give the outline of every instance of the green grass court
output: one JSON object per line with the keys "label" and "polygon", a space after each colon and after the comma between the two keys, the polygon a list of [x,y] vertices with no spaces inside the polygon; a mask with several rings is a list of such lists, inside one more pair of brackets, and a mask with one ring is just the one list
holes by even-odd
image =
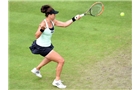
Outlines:
{"label": "green grass court", "polygon": [[[97,17],[86,16],[75,22],[70,26],[66,28],[55,27],[55,32],[52,38],[52,42],[55,48],[53,49],[65,58],[65,64],[61,76],[61,78],[67,86],[66,90],[127,90],[132,89],[132,36],[132,1],[111,1],[101,0],[106,8],[101,16]],[[43,58],[39,55],[35,55],[30,52],[29,47],[34,39],[36,39],[34,35],[37,29],[40,22],[45,18],[44,14],[40,12],[41,5],[47,4],[51,5],[55,9],[59,11],[59,15],[56,15],[56,19],[62,21],[66,21],[70,19],[75,15],[80,14],[84,12],[89,8],[91,4],[95,2],[94,0],[70,1],[59,0],[53,1],[13,1],[11,0],[7,2],[9,7],[8,12],[8,31],[9,45],[8,76],[8,86],[9,90],[58,90],[58,88],[52,86],[51,84],[55,77],[55,71],[56,63],[52,62],[45,66],[41,70],[41,74],[44,76],[41,79],[37,77],[30,72],[31,69],[38,65]],[[120,16],[120,12],[125,12],[125,16],[123,17]]]}

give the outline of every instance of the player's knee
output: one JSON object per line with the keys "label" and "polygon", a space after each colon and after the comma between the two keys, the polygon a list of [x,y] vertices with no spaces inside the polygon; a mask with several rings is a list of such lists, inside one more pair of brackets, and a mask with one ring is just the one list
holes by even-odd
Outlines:
{"label": "player's knee", "polygon": [[65,61],[62,57],[59,61],[59,63],[64,64]]}

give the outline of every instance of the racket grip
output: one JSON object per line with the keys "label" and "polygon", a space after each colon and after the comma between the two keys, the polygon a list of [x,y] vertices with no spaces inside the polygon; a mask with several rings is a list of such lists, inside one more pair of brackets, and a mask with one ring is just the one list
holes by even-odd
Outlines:
{"label": "racket grip", "polygon": [[85,14],[81,14],[80,17],[86,16],[85,15]]}
{"label": "racket grip", "polygon": [[[85,16],[85,14],[80,14],[80,18],[81,17]],[[74,18],[76,21],[78,17],[76,16]]]}

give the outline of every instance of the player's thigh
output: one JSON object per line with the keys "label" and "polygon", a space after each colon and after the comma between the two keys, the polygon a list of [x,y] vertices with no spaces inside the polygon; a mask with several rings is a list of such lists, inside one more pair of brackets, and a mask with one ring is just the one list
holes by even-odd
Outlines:
{"label": "player's thigh", "polygon": [[64,62],[64,60],[62,56],[55,51],[53,49],[49,54],[44,57],[48,58],[50,60],[57,62]]}

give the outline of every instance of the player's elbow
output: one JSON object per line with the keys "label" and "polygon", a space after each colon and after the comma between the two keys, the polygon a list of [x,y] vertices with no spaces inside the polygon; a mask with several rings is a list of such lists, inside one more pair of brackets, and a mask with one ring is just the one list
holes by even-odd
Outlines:
{"label": "player's elbow", "polygon": [[65,23],[62,27],[66,28],[67,27],[70,25],[66,23],[66,25]]}
{"label": "player's elbow", "polygon": [[69,26],[65,25],[62,27],[65,28]]}
{"label": "player's elbow", "polygon": [[35,37],[36,39],[40,37],[40,35],[36,33],[35,32]]}
{"label": "player's elbow", "polygon": [[69,27],[66,25],[60,25],[62,26],[58,26],[64,28]]}

